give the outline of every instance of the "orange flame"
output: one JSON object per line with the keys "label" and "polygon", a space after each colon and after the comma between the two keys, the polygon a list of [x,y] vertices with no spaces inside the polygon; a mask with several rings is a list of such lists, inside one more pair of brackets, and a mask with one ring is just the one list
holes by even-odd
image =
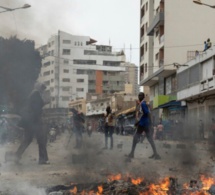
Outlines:
{"label": "orange flame", "polygon": [[137,185],[138,185],[145,179],[140,178],[136,178],[138,179],[131,179],[132,184]]}
{"label": "orange flame", "polygon": [[77,187],[75,186],[71,191],[70,189],[70,193],[73,194],[77,194]]}
{"label": "orange flame", "polygon": [[108,176],[108,181],[120,180],[122,178],[121,174],[116,174],[118,175],[112,175]]}
{"label": "orange flame", "polygon": [[98,186],[98,190],[97,195],[101,195],[103,191],[103,187],[102,186]]}
{"label": "orange flame", "polygon": [[88,195],[94,195],[94,191],[89,191]]}
{"label": "orange flame", "polygon": [[213,178],[207,178],[203,175],[201,175],[200,178],[201,181],[203,186],[202,189],[203,190],[210,190],[208,189],[212,186],[211,185],[215,184],[215,182]]}
{"label": "orange flame", "polygon": [[140,192],[139,195],[168,195],[169,185],[170,183],[169,178],[166,178],[162,180],[159,185],[151,184],[150,183],[149,188],[148,192]]}

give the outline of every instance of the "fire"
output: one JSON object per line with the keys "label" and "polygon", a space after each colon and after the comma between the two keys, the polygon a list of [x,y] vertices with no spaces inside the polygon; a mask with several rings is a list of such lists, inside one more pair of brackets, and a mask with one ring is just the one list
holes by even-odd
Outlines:
{"label": "fire", "polygon": [[168,195],[168,192],[170,183],[169,178],[167,178],[163,179],[160,183],[161,184],[150,184],[149,186],[149,190],[146,192],[140,192],[139,195]]}
{"label": "fire", "polygon": [[189,184],[188,183],[184,183],[183,186],[184,189],[188,189],[189,188]]}
{"label": "fire", "polygon": [[97,195],[101,195],[103,192],[103,187],[102,186],[98,186],[98,190]]}
{"label": "fire", "polygon": [[77,187],[75,186],[71,191],[70,189],[70,194],[77,194]]}
{"label": "fire", "polygon": [[121,174],[116,174],[118,175],[112,175],[108,176],[108,181],[120,180],[122,178]]}
{"label": "fire", "polygon": [[202,186],[202,190],[210,190],[208,189],[212,186],[211,185],[215,184],[215,182],[213,178],[207,178],[203,175],[201,175],[200,179],[202,183],[203,187]]}
{"label": "fire", "polygon": [[143,178],[139,178],[135,179],[132,178],[131,180],[132,184],[137,185],[138,185],[142,182],[143,182],[144,179]]}

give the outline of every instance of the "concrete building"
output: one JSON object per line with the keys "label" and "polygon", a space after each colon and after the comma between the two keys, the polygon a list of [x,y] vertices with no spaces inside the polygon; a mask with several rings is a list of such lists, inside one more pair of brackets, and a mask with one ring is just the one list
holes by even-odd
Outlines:
{"label": "concrete building", "polygon": [[[136,65],[129,62],[127,62],[123,65],[126,67],[125,82],[127,85],[127,89],[130,88],[129,91],[130,94],[137,95],[139,92],[138,75],[138,67]],[[126,86],[125,88],[125,92],[128,93],[128,91],[126,91]]]}
{"label": "concrete building", "polygon": [[177,97],[178,100],[186,102],[187,108],[187,114],[186,121],[189,126],[190,132],[193,136],[198,137],[198,132],[199,120],[202,119],[205,125],[205,132],[206,136],[208,136],[210,128],[212,121],[211,119],[214,118],[215,108],[215,46],[203,53],[198,55],[192,60],[186,63],[189,66],[181,67],[177,68],[177,84],[178,88]]}
{"label": "concrete building", "polygon": [[70,101],[81,98],[86,98],[86,93],[95,93],[100,94],[104,93],[108,94],[120,91],[124,91],[124,79],[125,67],[121,67],[125,60],[125,56],[123,51],[113,52],[111,46],[103,45],[96,45],[96,40],[93,39],[87,36],[75,36],[59,30],[58,34],[53,36],[49,39],[47,44],[38,49],[43,57],[41,72],[38,80],[45,83],[50,94],[51,98],[50,104],[46,105],[46,110],[49,111],[54,109],[63,110],[67,109]]}
{"label": "concrete building", "polygon": [[[214,26],[212,18],[214,18],[215,14],[214,10],[212,9],[194,4],[192,0],[184,0],[180,1],[176,0],[141,0],[140,3],[140,75],[140,85],[144,86],[144,92],[150,96],[150,100],[157,115],[161,114],[157,108],[163,104],[176,99],[177,86],[176,77],[176,67],[187,62],[188,60],[194,57],[189,55],[194,54],[196,50],[201,51],[204,49],[204,42],[209,38],[213,41],[215,38],[213,31]],[[203,12],[205,14],[198,14]]]}
{"label": "concrete building", "polygon": [[69,105],[69,110],[71,108],[75,108],[78,112],[82,112],[85,116],[86,112],[86,100],[84,99],[78,99],[80,100],[75,100],[70,102]]}

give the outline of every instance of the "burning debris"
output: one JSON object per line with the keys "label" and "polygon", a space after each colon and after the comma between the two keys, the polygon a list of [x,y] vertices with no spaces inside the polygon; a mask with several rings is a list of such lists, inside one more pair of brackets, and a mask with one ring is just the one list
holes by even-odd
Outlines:
{"label": "burning debris", "polygon": [[63,195],[215,195],[215,180],[209,177],[201,176],[199,182],[196,180],[192,180],[188,183],[181,185],[178,184],[178,179],[173,177],[167,177],[160,181],[156,184],[154,183],[148,182],[143,178],[133,178],[129,176],[124,177],[120,174],[108,176],[107,181],[102,183],[80,184],[72,184],[68,186],[57,186],[50,188],[46,190],[47,194],[50,195],[61,193]]}

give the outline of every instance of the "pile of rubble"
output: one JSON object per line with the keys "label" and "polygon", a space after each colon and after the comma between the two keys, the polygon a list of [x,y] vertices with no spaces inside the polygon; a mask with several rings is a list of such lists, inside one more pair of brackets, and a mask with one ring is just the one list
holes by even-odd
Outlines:
{"label": "pile of rubble", "polygon": [[215,183],[213,179],[202,176],[201,178],[201,182],[198,183],[197,180],[192,180],[187,184],[180,186],[178,182],[177,178],[169,177],[162,180],[157,184],[147,182],[141,178],[133,179],[129,177],[125,180],[120,178],[116,179],[108,179],[108,181],[103,183],[79,184],[74,184],[67,186],[57,186],[47,189],[46,191],[48,195],[215,195]]}

